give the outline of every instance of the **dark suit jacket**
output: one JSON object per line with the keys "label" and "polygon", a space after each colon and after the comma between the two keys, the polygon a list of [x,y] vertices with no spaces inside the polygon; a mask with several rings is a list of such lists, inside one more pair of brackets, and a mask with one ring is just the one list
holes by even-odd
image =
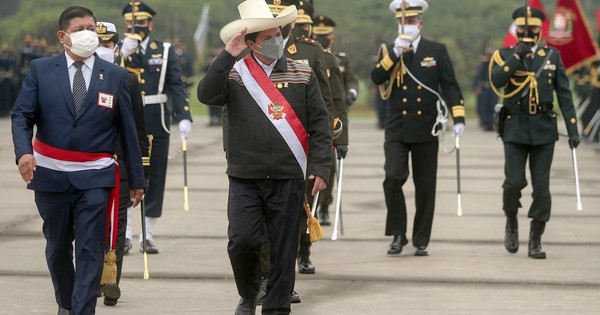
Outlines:
{"label": "dark suit jacket", "polygon": [[[436,103],[438,99],[435,95],[417,84],[409,75],[405,74],[403,78],[403,83],[395,82],[389,101],[389,106],[386,123],[386,140],[397,140],[409,143],[429,142],[437,139],[430,133],[436,119],[437,113]],[[441,94],[445,100],[455,123],[464,122],[464,107],[462,94],[457,82],[450,58],[445,45],[440,43],[421,38],[411,64],[406,64],[413,75],[425,85]],[[378,62],[371,74],[373,83],[380,86],[390,80],[394,67],[400,60],[393,51],[394,43],[387,44],[389,54],[385,57],[382,53],[378,57]],[[389,69],[383,61],[387,57],[393,63]]]}
{"label": "dark suit jacket", "polygon": [[[105,61],[95,55],[95,61],[87,94],[79,113],[75,115],[70,81],[65,53],[56,56],[39,59],[32,62],[28,73],[14,107],[12,115],[12,132],[17,162],[23,154],[33,154],[32,141],[34,125],[37,129],[36,138],[48,145],[61,149],[81,152],[114,154],[118,128],[120,128],[125,157],[128,163],[128,176],[131,189],[144,188],[144,179],[141,158],[132,112],[126,71],[118,66]],[[53,192],[66,191],[71,185],[81,190],[114,186],[115,173],[113,167],[96,170],[88,170],[72,172],[60,172],[38,166],[31,183],[28,188],[34,190]],[[98,105],[98,93],[113,94],[113,106],[110,108]]]}

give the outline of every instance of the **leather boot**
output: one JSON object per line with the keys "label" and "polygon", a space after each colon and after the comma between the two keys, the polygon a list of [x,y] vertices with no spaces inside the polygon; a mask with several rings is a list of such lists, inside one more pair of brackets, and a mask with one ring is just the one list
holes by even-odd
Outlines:
{"label": "leather boot", "polygon": [[532,220],[531,223],[531,227],[529,237],[528,256],[535,259],[546,259],[546,253],[542,250],[541,241],[541,236],[544,232],[546,223],[538,221]]}
{"label": "leather boot", "polygon": [[505,247],[509,253],[517,253],[519,246],[518,226],[518,222],[516,214],[511,215],[507,213],[506,219],[505,236],[504,243]]}
{"label": "leather boot", "polygon": [[297,258],[298,268],[299,273],[304,274],[314,274],[315,272],[315,267],[313,266],[311,261],[309,257],[310,255],[310,243],[306,243],[300,242],[299,250]]}
{"label": "leather boot", "polygon": [[318,214],[320,222],[320,225],[325,226],[330,226],[331,224],[329,215],[328,210],[328,205],[322,204],[321,205],[319,210],[319,214]]}

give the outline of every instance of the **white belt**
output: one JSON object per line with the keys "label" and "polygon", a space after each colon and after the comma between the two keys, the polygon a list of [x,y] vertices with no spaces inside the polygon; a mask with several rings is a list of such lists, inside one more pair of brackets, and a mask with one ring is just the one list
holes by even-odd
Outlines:
{"label": "white belt", "polygon": [[166,94],[155,94],[157,95],[152,95],[144,96],[143,99],[144,105],[166,103],[168,98]]}

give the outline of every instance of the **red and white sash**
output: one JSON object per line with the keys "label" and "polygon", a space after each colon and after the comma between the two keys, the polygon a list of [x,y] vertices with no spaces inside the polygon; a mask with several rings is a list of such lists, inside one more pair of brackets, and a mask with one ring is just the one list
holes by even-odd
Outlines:
{"label": "red and white sash", "polygon": [[306,131],[300,120],[289,103],[271,81],[262,68],[250,54],[234,65],[251,96],[269,120],[275,127],[283,138],[291,150],[306,177],[308,142],[308,136]]}
{"label": "red and white sash", "polygon": [[115,249],[116,244],[117,224],[119,201],[120,172],[118,164],[112,155],[108,153],[90,153],[65,150],[49,146],[36,138],[33,145],[34,155],[37,165],[43,167],[57,171],[66,172],[71,172],[95,169],[102,169],[114,165],[115,167],[115,186],[111,191],[108,204],[106,217],[107,221],[106,234],[106,242],[110,238],[110,248]]}

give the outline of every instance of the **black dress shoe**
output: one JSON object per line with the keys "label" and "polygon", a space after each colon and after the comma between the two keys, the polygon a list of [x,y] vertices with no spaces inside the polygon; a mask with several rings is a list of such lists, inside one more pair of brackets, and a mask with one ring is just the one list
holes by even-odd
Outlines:
{"label": "black dress shoe", "polygon": [[391,243],[387,252],[388,255],[399,255],[402,251],[402,247],[408,243],[408,241],[405,236],[401,235],[394,235],[393,241]]}
{"label": "black dress shoe", "polygon": [[103,295],[103,293],[104,285],[101,285],[96,294],[96,297],[102,297]]}
{"label": "black dress shoe", "polygon": [[61,307],[59,307],[57,314],[60,315],[72,315],[73,313],[69,310],[65,309]]}
{"label": "black dress shoe", "polygon": [[[147,240],[146,241],[146,253],[149,254],[158,254],[159,252],[153,241]],[[144,244],[140,243],[140,252],[143,252],[143,245]]]}
{"label": "black dress shoe", "polygon": [[417,256],[428,256],[427,246],[421,245],[417,246],[416,245],[416,250],[414,255]]}
{"label": "black dress shoe", "polygon": [[301,303],[301,298],[299,294],[294,290],[293,290],[291,294],[291,303]]}
{"label": "black dress shoe", "polygon": [[507,217],[505,231],[505,236],[504,243],[506,250],[510,253],[517,253],[519,246],[518,226],[518,222],[516,216],[514,217]]}
{"label": "black dress shoe", "polygon": [[255,315],[256,311],[256,300],[254,299],[250,299],[240,298],[239,302],[234,314],[237,315]]}
{"label": "black dress shoe", "polygon": [[104,287],[104,305],[111,306],[112,306],[116,305],[121,295],[121,293],[120,289],[117,284],[112,283],[110,284],[106,284]]}
{"label": "black dress shoe", "polygon": [[130,254],[129,253],[132,248],[132,242],[131,240],[126,238],[124,248],[124,255]]}
{"label": "black dress shoe", "polygon": [[328,205],[321,205],[321,207],[319,211],[319,217],[320,225],[325,226],[330,226],[331,224],[329,215],[328,210]]}
{"label": "black dress shoe", "polygon": [[307,256],[302,255],[298,256],[298,267],[299,273],[304,274],[313,274],[315,273],[315,269],[314,265],[312,265],[311,261],[308,256]]}

